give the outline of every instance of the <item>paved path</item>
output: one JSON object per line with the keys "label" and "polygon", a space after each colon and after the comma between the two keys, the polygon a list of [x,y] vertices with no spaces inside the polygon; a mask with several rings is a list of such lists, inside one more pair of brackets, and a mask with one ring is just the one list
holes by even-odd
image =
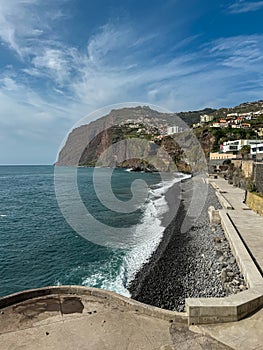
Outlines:
{"label": "paved path", "polygon": [[[248,208],[243,202],[244,194],[244,190],[229,185],[226,180],[219,178],[220,179],[211,180],[221,191],[221,193],[234,209],[226,210],[239,233],[245,243],[256,261],[260,269],[263,270],[263,217],[262,217]],[[263,350],[263,308],[255,314],[238,322],[225,323],[210,325],[202,325],[190,327],[193,331],[208,335],[222,342],[232,348],[238,350]]]}
{"label": "paved path", "polygon": [[232,206],[234,210],[227,210],[227,212],[254,259],[255,259],[258,265],[259,270],[263,271],[263,217],[248,208],[243,202],[244,194],[244,190],[241,189],[228,184],[226,180],[219,178],[219,179],[211,180],[221,189],[222,193],[221,193]]}
{"label": "paved path", "polygon": [[191,326],[190,329],[210,336],[222,342],[227,345],[231,348],[237,350],[263,350],[263,308],[258,312],[250,317],[237,322],[226,323],[210,325]]}

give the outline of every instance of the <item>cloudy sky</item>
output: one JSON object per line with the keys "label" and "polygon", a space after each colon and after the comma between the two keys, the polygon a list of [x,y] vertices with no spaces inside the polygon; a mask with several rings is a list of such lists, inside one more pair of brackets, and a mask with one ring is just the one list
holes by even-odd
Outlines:
{"label": "cloudy sky", "polygon": [[129,101],[139,101],[155,104],[173,111],[200,109],[208,106],[213,107],[231,106],[263,98],[263,1],[227,0],[220,1],[202,0],[91,0],[0,0],[0,164],[50,164],[54,162],[61,142],[67,133],[80,118],[103,106]]}

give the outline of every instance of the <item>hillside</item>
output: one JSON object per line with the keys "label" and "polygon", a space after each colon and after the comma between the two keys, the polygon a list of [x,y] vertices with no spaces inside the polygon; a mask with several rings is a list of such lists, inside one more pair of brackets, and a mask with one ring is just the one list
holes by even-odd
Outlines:
{"label": "hillside", "polygon": [[[202,115],[207,114],[215,117],[215,119],[222,118],[226,116],[227,114],[236,113],[242,113],[255,112],[262,109],[263,111],[263,100],[258,100],[260,101],[240,103],[240,105],[228,108],[224,107],[217,109],[207,108],[200,110],[184,112],[180,112],[176,113],[182,120],[190,126],[200,121],[200,115]],[[263,124],[263,120],[261,120],[261,124]]]}
{"label": "hillside", "polygon": [[226,108],[221,108],[216,110],[209,114],[216,116],[222,116],[231,113],[240,113],[255,112],[261,109],[263,109],[263,100],[258,100],[260,101],[248,102],[242,103],[239,105],[234,107]]}
{"label": "hillside", "polygon": [[217,110],[215,109],[209,108],[205,108],[205,109],[194,111],[182,112],[176,113],[187,125],[192,126],[192,124],[199,122],[200,118],[200,115],[205,114],[212,114],[217,112]]}
{"label": "hillside", "polygon": [[[263,100],[253,102],[247,102],[231,108],[225,108],[215,109],[207,108],[197,111],[193,111],[174,113],[164,113],[154,110],[147,106],[142,106],[112,110],[108,115],[102,117],[97,120],[92,122],[87,125],[83,125],[71,131],[64,146],[60,152],[56,165],[71,165],[78,166],[80,165],[93,166],[103,152],[113,144],[117,144],[120,140],[124,140],[134,138],[139,138],[153,142],[155,148],[157,144],[165,149],[165,143],[169,145],[170,139],[163,140],[164,136],[167,136],[167,131],[169,127],[176,126],[182,131],[188,129],[187,125],[191,126],[195,123],[200,121],[200,115],[207,114],[213,117],[215,121],[225,118],[228,114],[256,112],[263,109]],[[249,120],[250,125],[249,128],[236,127],[235,129],[230,127],[213,128],[212,123],[199,126],[194,132],[202,147],[205,153],[207,158],[210,152],[218,151],[221,143],[228,140],[233,140],[243,138],[248,138],[252,139],[257,138],[257,130],[263,127],[263,114]],[[178,164],[185,158],[189,157],[184,154],[179,157],[179,148],[172,156]],[[119,166],[128,166],[130,165],[126,162]],[[137,162],[133,162],[132,167],[136,167]],[[164,164],[160,168],[165,169]],[[118,150],[119,153],[123,152]]]}
{"label": "hillside", "polygon": [[227,141],[232,141],[242,139],[258,139],[262,138],[263,118],[263,102],[261,99],[260,101],[243,103],[233,108],[221,108],[203,116],[203,118],[208,118],[208,120],[204,121],[199,120],[199,123],[193,125],[195,134],[202,145],[207,158],[210,152],[218,152],[220,149],[220,145]]}

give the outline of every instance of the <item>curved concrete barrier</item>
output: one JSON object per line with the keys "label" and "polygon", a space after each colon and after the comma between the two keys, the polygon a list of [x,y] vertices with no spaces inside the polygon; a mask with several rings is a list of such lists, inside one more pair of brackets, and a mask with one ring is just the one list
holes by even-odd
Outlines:
{"label": "curved concrete barrier", "polygon": [[144,304],[110,291],[90,287],[78,286],[51,286],[42,288],[28,290],[9,295],[4,297],[0,298],[0,309],[20,303],[31,299],[55,295],[69,295],[83,297],[91,296],[96,297],[101,300],[110,302],[111,300],[120,305],[124,307],[128,310],[138,312],[145,315],[158,318],[172,322],[187,323],[188,318],[186,313],[166,310],[155,307],[150,305]]}

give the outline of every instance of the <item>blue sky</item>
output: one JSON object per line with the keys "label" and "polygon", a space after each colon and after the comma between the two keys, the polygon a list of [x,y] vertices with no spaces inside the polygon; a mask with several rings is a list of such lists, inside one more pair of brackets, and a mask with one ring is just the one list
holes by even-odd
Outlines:
{"label": "blue sky", "polygon": [[233,106],[242,102],[263,99],[263,1],[227,0],[223,1],[195,0],[96,0],[0,0],[0,164],[50,164],[55,161],[59,146],[66,134],[79,119],[97,109],[107,105],[129,101],[139,101],[155,104],[173,111],[194,110],[209,107]]}

